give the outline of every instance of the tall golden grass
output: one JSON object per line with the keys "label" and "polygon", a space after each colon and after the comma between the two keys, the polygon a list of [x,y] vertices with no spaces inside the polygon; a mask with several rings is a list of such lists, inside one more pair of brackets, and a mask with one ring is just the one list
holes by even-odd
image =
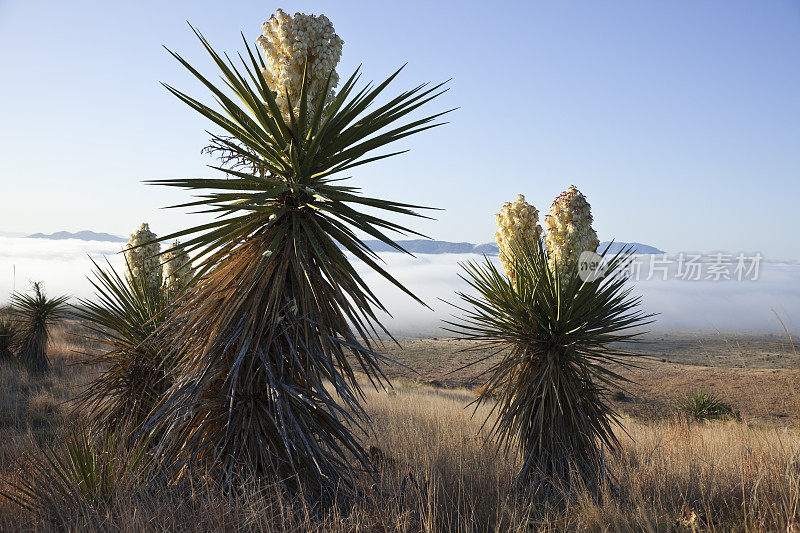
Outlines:
{"label": "tall golden grass", "polygon": [[[392,391],[367,393],[365,407],[372,418],[374,433],[365,444],[380,466],[378,483],[365,487],[366,499],[354,506],[334,506],[323,511],[287,497],[279,487],[248,482],[226,495],[196,479],[175,486],[125,487],[108,506],[26,511],[0,500],[0,522],[3,530],[142,531],[541,531],[796,531],[800,518],[800,434],[796,427],[758,426],[737,421],[693,424],[667,419],[648,421],[624,418],[629,435],[620,433],[621,453],[608,458],[622,490],[614,495],[605,490],[600,501],[579,490],[563,507],[544,508],[529,505],[515,489],[515,476],[520,466],[518,457],[503,457],[480,429],[486,407],[474,415],[466,406],[475,397],[471,391],[439,389],[399,382]],[[0,420],[0,484],[17,478],[14,458],[23,453],[34,454],[63,435],[76,419],[62,402],[89,378],[84,367],[62,366],[57,359],[50,377],[30,376],[8,365],[0,365],[0,401],[14,413]],[[42,430],[42,419],[52,421],[52,430]]]}

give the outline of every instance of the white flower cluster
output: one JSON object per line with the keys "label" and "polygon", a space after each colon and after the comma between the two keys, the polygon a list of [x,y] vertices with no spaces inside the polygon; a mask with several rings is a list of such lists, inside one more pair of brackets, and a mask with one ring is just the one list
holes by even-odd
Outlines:
{"label": "white flower cluster", "polygon": [[186,286],[188,279],[188,273],[191,267],[188,253],[181,246],[179,241],[175,241],[167,252],[163,256],[163,278],[165,290],[172,292],[179,291]]}
{"label": "white flower cluster", "polygon": [[504,271],[509,278],[513,282],[515,278],[515,273],[513,269],[512,251],[514,247],[523,243],[534,244],[541,238],[542,229],[539,223],[539,212],[534,206],[526,202],[524,195],[519,194],[515,202],[506,202],[495,216],[496,223],[498,228],[495,234],[495,238],[499,248],[499,257]]}
{"label": "white flower cluster", "polygon": [[144,280],[145,287],[153,291],[159,290],[161,286],[160,243],[154,242],[158,236],[151,231],[147,223],[143,223],[139,229],[131,235],[124,253],[128,266],[126,277],[129,283],[133,284],[134,280]]}
{"label": "white flower cluster", "polygon": [[545,220],[546,233],[545,240],[550,268],[558,270],[559,276],[563,281],[569,277],[577,266],[580,254],[585,251],[596,251],[599,241],[592,225],[591,208],[584,195],[573,185],[555,199]]}
{"label": "white flower cluster", "polygon": [[[279,8],[263,26],[263,35],[258,38],[258,43],[264,52],[267,66],[262,72],[269,87],[277,93],[277,102],[288,122],[289,113],[288,94],[296,115],[299,111],[299,104],[304,68],[307,72],[308,96],[310,102],[316,104],[320,95],[330,102],[339,78],[335,70],[341,56],[343,41],[334,31],[333,25],[325,15],[316,16],[297,13],[292,17]],[[331,82],[327,94],[323,95],[328,77],[332,71]]]}

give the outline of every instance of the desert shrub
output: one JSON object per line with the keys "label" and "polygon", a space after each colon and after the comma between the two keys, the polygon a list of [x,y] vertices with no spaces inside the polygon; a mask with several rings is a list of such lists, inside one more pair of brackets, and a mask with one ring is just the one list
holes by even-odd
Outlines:
{"label": "desert shrub", "polygon": [[612,392],[611,392],[610,396],[609,396],[612,401],[623,401],[627,398],[624,392],[620,390],[616,390]]}
{"label": "desert shrub", "polygon": [[[477,341],[476,349],[487,349],[491,355],[500,355],[488,372],[490,377],[476,402],[492,404],[491,413],[497,417],[487,422],[507,453],[521,447],[523,464],[518,477],[521,485],[546,497],[584,487],[596,492],[609,477],[603,454],[620,448],[613,428],[619,417],[605,399],[606,390],[618,386],[623,379],[612,367],[629,365],[631,354],[609,345],[614,342],[632,342],[637,334],[631,330],[646,323],[648,316],[638,309],[639,299],[630,297],[625,278],[618,273],[628,257],[626,251],[608,259],[603,276],[584,282],[578,271],[578,254],[597,246],[587,202],[574,186],[555,200],[548,222],[547,248],[543,243],[536,210],[520,195],[515,203],[507,203],[497,217],[501,270],[490,260],[464,263],[464,278],[473,292],[458,294],[467,305],[462,322],[451,322],[453,332]],[[559,230],[577,222],[569,233]],[[563,217],[561,223],[551,221]]]}
{"label": "desert shrub", "polygon": [[14,293],[11,298],[14,316],[19,326],[19,350],[18,355],[22,363],[31,371],[37,373],[46,373],[49,369],[49,362],[47,356],[47,348],[50,336],[50,329],[53,324],[65,316],[67,296],[62,296],[54,298],[46,298],[41,282],[35,282],[33,286],[34,296],[22,293]]}
{"label": "desert shrub", "polygon": [[697,421],[706,420],[723,420],[737,418],[737,414],[731,406],[710,393],[702,391],[698,391],[678,400],[674,406],[673,411],[677,416],[686,418]]}
{"label": "desert shrub", "polygon": [[[279,11],[265,27],[266,62],[248,46],[239,66],[220,56],[198,32],[199,39],[222,73],[226,88],[221,90],[178,55],[172,54],[213,93],[222,113],[169,86],[168,90],[223,130],[211,140],[222,157],[221,178],[163,180],[155,183],[202,192],[192,204],[220,213],[220,220],[163,237],[167,239],[188,235],[187,250],[198,250],[197,284],[180,300],[163,327],[175,364],[175,380],[162,407],[147,425],[162,437],[158,449],[164,467],[177,475],[192,471],[209,471],[227,485],[239,472],[281,480],[294,490],[317,494],[330,487],[348,492],[360,470],[370,470],[369,457],[351,431],[366,427],[367,417],[360,403],[363,392],[355,373],[361,370],[375,387],[386,383],[372,339],[381,328],[374,310],[384,308],[348,259],[347,251],[409,294],[377,261],[377,257],[356,234],[365,234],[403,251],[384,231],[406,231],[379,213],[416,215],[412,205],[366,197],[343,182],[342,171],[386,156],[372,156],[373,151],[432,126],[437,114],[398,125],[398,121],[441,93],[440,86],[415,88],[370,109],[396,75],[377,85],[357,90],[358,71],[334,94],[339,41],[327,18],[296,14],[295,19],[314,31],[294,35],[291,17]],[[316,39],[306,48],[283,39]],[[289,74],[274,69],[292,68]]]}

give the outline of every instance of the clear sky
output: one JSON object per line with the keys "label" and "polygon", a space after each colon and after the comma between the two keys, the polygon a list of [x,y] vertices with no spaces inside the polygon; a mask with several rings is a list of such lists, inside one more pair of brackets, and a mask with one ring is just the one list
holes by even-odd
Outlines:
{"label": "clear sky", "polygon": [[186,193],[140,184],[141,180],[208,175],[208,157],[200,154],[209,124],[159,85],[162,80],[203,98],[208,95],[161,47],[167,45],[211,75],[215,72],[186,24],[192,22],[221,50],[241,50],[240,30],[253,43],[263,22],[276,9],[327,14],[345,43],[338,71],[344,78],[361,62],[367,79],[380,79],[406,61],[409,66],[395,86],[398,91],[420,81],[452,79],[450,92],[429,110],[458,106],[448,125],[408,140],[409,154],[359,170],[353,180],[372,195],[443,208],[436,222],[418,223],[414,227],[439,240],[491,241],[497,207],[521,192],[543,212],[558,193],[574,183],[591,201],[599,238],[645,242],[669,251],[760,251],[768,258],[800,259],[800,240],[797,236],[800,189],[800,1],[709,1],[365,2],[148,2],[0,0],[0,231],[28,232],[89,229],[126,235],[147,220],[159,235],[200,221],[161,207],[186,200]]}

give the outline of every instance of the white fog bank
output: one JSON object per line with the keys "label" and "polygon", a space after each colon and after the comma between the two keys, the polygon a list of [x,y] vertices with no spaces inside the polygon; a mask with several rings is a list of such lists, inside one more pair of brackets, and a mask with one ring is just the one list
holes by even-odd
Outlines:
{"label": "white fog bank", "polygon": [[[771,262],[766,260],[761,262],[757,280],[688,281],[674,278],[674,265],[665,282],[660,279],[643,280],[633,283],[635,294],[641,294],[645,311],[660,313],[650,329],[726,331],[754,332],[780,332],[780,326],[771,310],[777,311],[790,329],[796,333],[800,324],[800,264],[791,262]],[[384,318],[385,325],[398,336],[449,336],[441,328],[456,310],[442,301],[459,303],[455,291],[467,291],[469,286],[457,276],[462,271],[457,263],[469,260],[483,260],[482,256],[471,254],[452,254],[407,256],[395,253],[382,253],[387,270],[432,308],[427,310],[360,262],[355,261],[356,267],[394,316]],[[0,237],[0,304],[6,304],[11,290],[27,290],[30,281],[44,281],[49,295],[66,294],[84,298],[91,297],[92,289],[86,277],[91,271],[91,258],[102,262],[106,256],[117,268],[123,263],[120,243],[71,240],[54,240]]]}
{"label": "white fog bank", "polygon": [[84,241],[75,239],[57,240],[10,237],[0,236],[0,304],[6,304],[10,293],[14,290],[23,291],[29,288],[31,282],[42,281],[48,294],[52,296],[63,294],[86,298],[92,294],[92,286],[86,278],[92,268],[92,259],[105,266],[105,257],[117,268],[125,263],[121,253],[122,243],[95,241]]}

